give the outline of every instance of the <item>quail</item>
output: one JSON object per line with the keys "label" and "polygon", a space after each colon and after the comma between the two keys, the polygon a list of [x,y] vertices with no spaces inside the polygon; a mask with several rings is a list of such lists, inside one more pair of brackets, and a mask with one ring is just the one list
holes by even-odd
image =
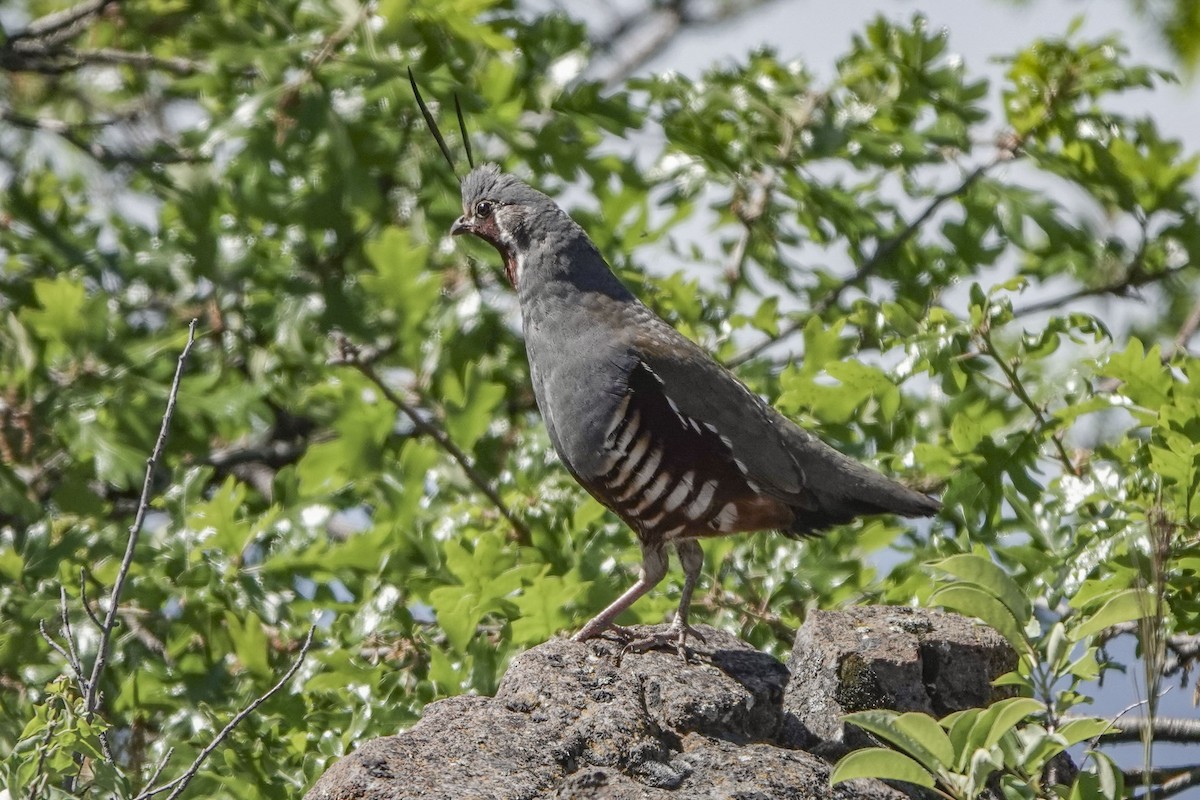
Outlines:
{"label": "quail", "polygon": [[581,642],[613,628],[615,618],[665,577],[668,545],[675,549],[685,575],[678,610],[668,632],[639,646],[676,645],[682,654],[689,634],[689,604],[703,565],[699,538],[774,529],[790,536],[812,534],[862,515],[889,513],[910,517],[932,516],[941,504],[845,456],[788,420],[640,301],[618,279],[583,229],[547,196],[490,163],[473,169],[461,182],[463,215],[452,224],[451,235],[474,234],[500,252],[506,277],[517,293],[534,394],[552,443],[566,469],[593,496],[637,532],[643,561],[637,581],[572,637]]}

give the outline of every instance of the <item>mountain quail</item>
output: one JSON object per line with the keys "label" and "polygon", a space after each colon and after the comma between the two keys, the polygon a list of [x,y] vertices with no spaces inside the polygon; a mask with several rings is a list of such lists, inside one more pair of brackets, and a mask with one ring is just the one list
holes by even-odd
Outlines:
{"label": "mountain quail", "polygon": [[638,581],[572,637],[580,642],[612,628],[615,618],[665,577],[667,544],[675,547],[685,575],[678,611],[668,633],[640,646],[674,643],[683,654],[687,637],[689,605],[704,559],[697,538],[777,528],[787,535],[811,534],[864,514],[891,513],[914,517],[936,514],[941,504],[839,453],[788,420],[637,299],[617,278],[582,228],[545,195],[491,164],[473,169],[461,183],[463,214],[452,226],[451,235],[473,234],[496,248],[503,260],[505,275],[517,292],[535,397],[555,449],[569,472],[593,497],[612,510],[638,534],[643,560]]}

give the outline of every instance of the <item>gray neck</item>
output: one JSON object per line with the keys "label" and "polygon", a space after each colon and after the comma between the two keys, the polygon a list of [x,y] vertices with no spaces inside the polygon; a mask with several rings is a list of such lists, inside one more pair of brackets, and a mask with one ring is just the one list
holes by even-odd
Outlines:
{"label": "gray neck", "polygon": [[581,303],[589,294],[596,300],[618,303],[636,302],[634,296],[615,276],[594,245],[574,222],[565,218],[571,229],[530,243],[518,289],[518,297],[525,319],[541,316],[552,303]]}

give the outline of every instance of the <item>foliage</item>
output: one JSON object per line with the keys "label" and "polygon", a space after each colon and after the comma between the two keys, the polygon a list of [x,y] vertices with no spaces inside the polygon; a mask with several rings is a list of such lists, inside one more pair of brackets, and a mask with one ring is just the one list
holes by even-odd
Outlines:
{"label": "foliage", "polygon": [[[1151,681],[1162,678],[1164,638],[1199,633],[1197,507],[1200,468],[1200,368],[1191,353],[1200,248],[1195,159],[1147,120],[1118,112],[1121,93],[1157,87],[1167,76],[1128,62],[1119,39],[1047,38],[1011,55],[1003,85],[990,87],[923,18],[872,21],[849,45],[832,82],[821,85],[803,65],[763,50],[699,76],[650,75],[608,90],[590,77],[591,31],[568,17],[498,0],[230,3],[105,4],[78,29],[0,39],[4,205],[0,226],[0,782],[14,796],[136,796],[168,754],[159,781],[176,780],[217,731],[286,672],[311,622],[317,638],[296,678],[240,723],[187,789],[212,798],[297,796],[355,742],[409,725],[429,700],[461,692],[491,693],[513,655],[583,621],[632,581],[639,560],[632,536],[555,464],[532,399],[512,298],[490,250],[446,244],[458,192],[412,101],[405,69],[413,67],[431,98],[460,97],[479,150],[563,202],[639,295],[783,410],[847,452],[942,494],[947,509],[933,528],[874,518],[799,546],[768,534],[710,541],[696,615],[779,654],[807,608],[866,602],[941,603],[989,620],[1024,649],[1017,680],[1040,711],[1023,702],[941,723],[880,715],[858,719],[939,779],[1016,767],[1023,747],[1047,757],[1073,739],[1058,723],[1107,668],[1096,639],[1111,621],[1149,619],[1139,638]],[[98,638],[87,612],[105,613],[176,364],[193,317],[201,324],[124,592],[97,715],[38,626],[63,646],[60,595],[83,665],[94,663]],[[660,621],[677,601],[677,583],[638,602],[627,621]],[[1094,316],[1090,297],[1122,310],[1139,291],[1153,314]],[[363,370],[330,355],[335,330],[357,345]],[[908,736],[936,738],[936,762],[915,753]],[[31,17],[61,7],[32,0]]]}

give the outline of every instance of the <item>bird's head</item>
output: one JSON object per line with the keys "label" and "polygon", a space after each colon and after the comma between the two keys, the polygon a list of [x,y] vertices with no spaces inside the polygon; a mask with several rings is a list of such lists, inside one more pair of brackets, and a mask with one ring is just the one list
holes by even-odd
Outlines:
{"label": "bird's head", "polygon": [[473,234],[494,247],[503,258],[506,276],[516,289],[524,271],[524,259],[537,235],[539,225],[566,216],[549,197],[535,190],[514,176],[503,173],[495,164],[487,164],[472,170],[461,183],[463,215],[456,220],[450,231],[452,235]]}

